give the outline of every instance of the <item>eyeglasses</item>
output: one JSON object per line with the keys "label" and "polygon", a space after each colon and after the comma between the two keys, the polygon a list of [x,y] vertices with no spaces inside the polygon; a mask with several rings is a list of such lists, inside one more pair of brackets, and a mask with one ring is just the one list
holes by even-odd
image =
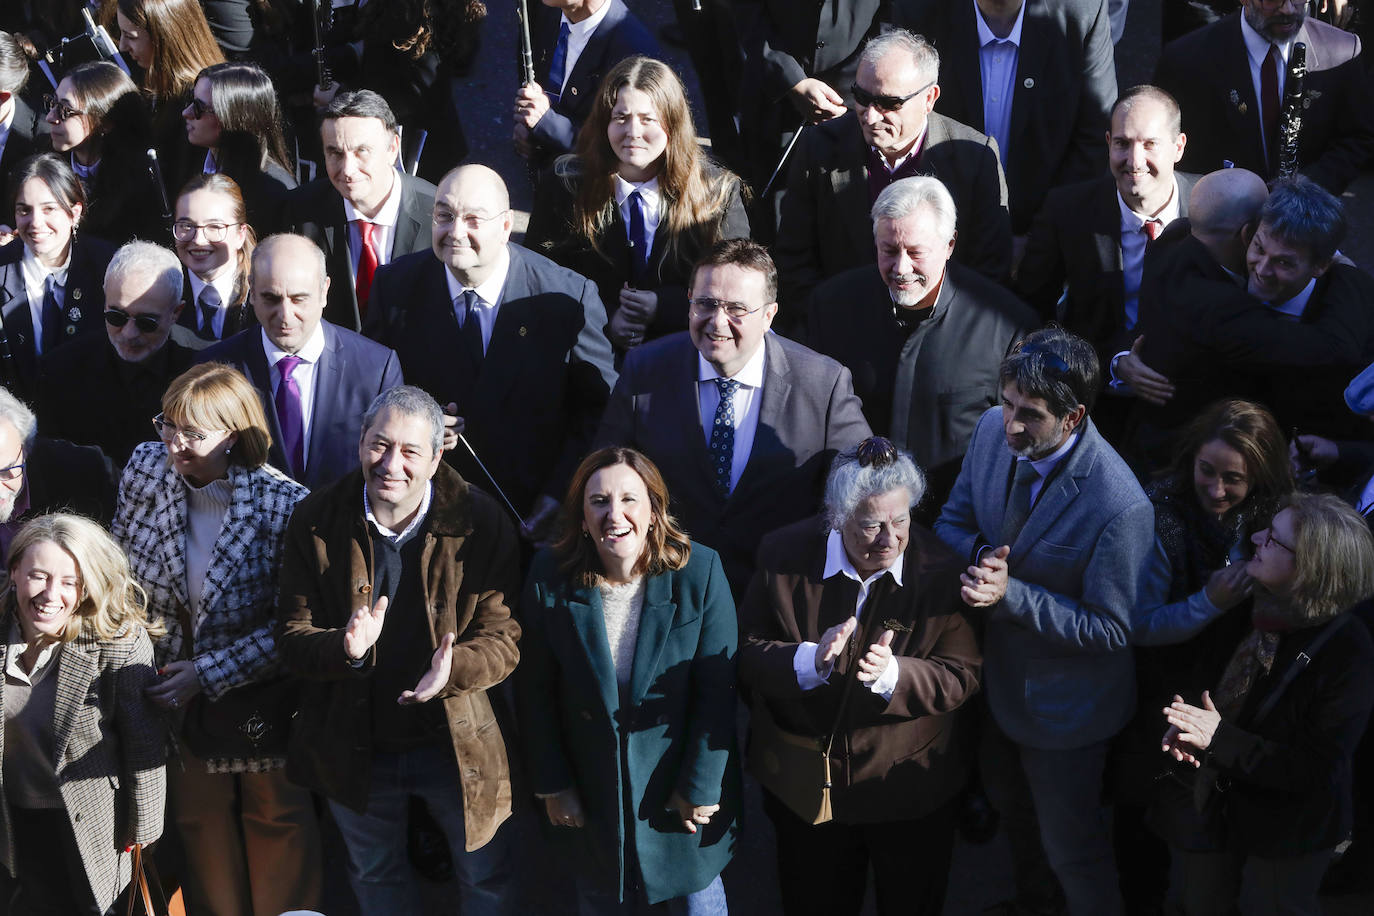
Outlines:
{"label": "eyeglasses", "polygon": [[1272,528],[1268,530],[1266,538],[1263,544],[1266,548],[1272,545],[1276,545],[1291,554],[1296,555],[1295,549],[1274,537]]}
{"label": "eyeglasses", "polygon": [[898,451],[896,447],[889,439],[879,436],[874,436],[862,441],[856,449],[856,458],[861,467],[872,466],[876,468],[883,468],[896,462],[898,457]]}
{"label": "eyeglasses", "polygon": [[179,435],[188,446],[194,447],[199,445],[209,438],[208,433],[185,427],[179,427],[164,419],[164,415],[160,413],[151,420],[159,437],[163,442],[171,444]]}
{"label": "eyeglasses", "polygon": [[115,328],[122,328],[132,319],[139,331],[143,333],[155,333],[161,326],[161,319],[157,316],[149,314],[143,314],[132,316],[123,310],[115,308],[107,308],[104,312],[104,318],[107,324]]}
{"label": "eyeglasses", "polygon": [[42,100],[45,111],[56,111],[61,120],[66,120],[78,116],[85,115],[86,112],[75,108],[51,94],[45,94]]}
{"label": "eyeglasses", "polygon": [[214,114],[212,105],[201,101],[200,99],[193,97],[187,107],[191,110],[191,120],[199,120],[207,114]]}
{"label": "eyeglasses", "polygon": [[447,210],[437,210],[433,212],[432,221],[434,226],[441,229],[446,229],[450,227],[456,222],[460,222],[469,230],[475,231],[487,222],[504,216],[509,210],[502,210],[490,215],[484,216],[469,214],[458,216]]}
{"label": "eyeglasses", "polygon": [[762,306],[752,309],[742,302],[703,297],[689,298],[689,305],[693,315],[700,318],[713,318],[718,311],[723,309],[728,319],[733,322],[738,322],[761,310]]}
{"label": "eyeglasses", "polygon": [[935,85],[935,81],[931,81],[914,92],[904,96],[876,95],[864,89],[856,83],[851,85],[851,92],[858,106],[862,109],[873,107],[883,112],[893,112],[899,109],[912,99],[922,94]]}
{"label": "eyeglasses", "polygon": [[11,481],[22,477],[26,466],[25,462],[21,460],[19,463],[2,468],[0,468],[0,481]]}
{"label": "eyeglasses", "polygon": [[195,239],[197,231],[203,231],[206,240],[213,243],[223,242],[226,237],[229,228],[240,225],[240,222],[199,224],[186,220],[177,220],[172,227],[172,234],[176,241],[183,242],[189,242]]}

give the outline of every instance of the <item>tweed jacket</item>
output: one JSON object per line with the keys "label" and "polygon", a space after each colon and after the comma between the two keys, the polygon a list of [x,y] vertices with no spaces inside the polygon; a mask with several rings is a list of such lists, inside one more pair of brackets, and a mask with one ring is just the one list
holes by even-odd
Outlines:
{"label": "tweed jacket", "polygon": [[[268,465],[253,470],[233,463],[228,469],[233,494],[206,573],[195,628],[195,669],[207,699],[216,700],[231,688],[267,678],[278,667],[274,634],[278,568],[287,524],[295,506],[309,491]],[[167,448],[162,442],[148,442],[137,447],[121,479],[118,506],[112,532],[129,556],[132,572],[148,593],[150,617],[161,617],[169,632],[155,646],[158,666],[181,657],[185,638],[177,609],[190,609],[186,575],[187,501],[182,476],[168,464]]]}
{"label": "tweed jacket", "polygon": [[[58,678],[54,717],[55,751],[54,770],[94,899],[102,910],[108,909],[131,878],[131,857],[123,851],[132,843],[151,843],[162,834],[166,791],[164,756],[168,736],[162,718],[144,697],[144,689],[156,680],[150,641],[142,628],[130,635],[127,627],[111,641],[84,634],[63,646],[51,676]],[[5,845],[0,860],[13,874],[15,841],[7,798],[0,774],[0,829]],[[13,617],[12,602],[0,616],[0,633],[8,634]],[[0,639],[0,671],[7,662],[8,643]],[[4,678],[0,676],[0,717],[4,706]],[[4,730],[0,727],[0,760],[4,752]]]}

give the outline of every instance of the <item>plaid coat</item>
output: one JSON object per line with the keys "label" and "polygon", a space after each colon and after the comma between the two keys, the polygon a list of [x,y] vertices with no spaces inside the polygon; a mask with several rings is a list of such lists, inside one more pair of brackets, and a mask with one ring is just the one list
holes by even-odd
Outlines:
{"label": "plaid coat", "polygon": [[[196,627],[194,664],[206,699],[215,700],[232,688],[268,678],[278,670],[274,632],[278,569],[285,529],[296,504],[309,491],[268,465],[253,469],[231,464],[228,473],[232,489],[230,503],[205,576]],[[169,632],[155,646],[158,667],[181,656],[184,637],[177,610],[190,607],[186,571],[186,495],[180,474],[168,464],[166,446],[158,441],[137,446],[123,474],[112,533],[128,554],[133,573],[148,593],[150,618],[161,617]]]}
{"label": "plaid coat", "polygon": [[[58,678],[54,716],[55,738],[53,767],[94,897],[101,909],[108,909],[131,878],[131,857],[123,851],[131,843],[151,843],[162,834],[166,787],[164,758],[167,736],[163,718],[144,698],[144,689],[156,680],[150,641],[141,626],[131,634],[127,627],[113,640],[103,640],[84,634],[64,646],[54,663],[59,668],[47,676]],[[0,775],[0,827],[4,837],[3,863],[13,875],[16,838],[13,834],[8,804]],[[13,613],[11,600],[0,618],[0,633],[9,633]],[[0,638],[0,672],[7,662],[8,644]],[[4,719],[4,678],[0,676],[0,722]],[[0,727],[0,759],[4,750],[4,730]]]}

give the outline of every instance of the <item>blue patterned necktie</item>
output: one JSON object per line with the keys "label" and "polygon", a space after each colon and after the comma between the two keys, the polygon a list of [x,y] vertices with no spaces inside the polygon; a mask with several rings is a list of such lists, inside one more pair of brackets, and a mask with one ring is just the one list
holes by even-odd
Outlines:
{"label": "blue patterned necktie", "polygon": [[566,77],[565,68],[570,32],[568,21],[564,20],[560,24],[558,36],[549,67],[548,84],[545,88],[545,94],[549,97],[551,106],[556,106],[561,95],[564,81]]}
{"label": "blue patterned necktie", "polygon": [[474,366],[480,366],[484,358],[484,351],[482,331],[477,309],[478,297],[474,290],[468,289],[463,292],[464,308],[464,313],[461,330],[462,339]]}
{"label": "blue patterned necktie", "polygon": [[49,352],[61,343],[61,334],[63,323],[63,317],[57,299],[57,289],[60,288],[52,274],[48,274],[45,279],[41,315],[42,333],[41,352],[45,353]]}
{"label": "blue patterned necktie", "polygon": [[715,412],[709,445],[717,488],[722,497],[729,497],[735,435],[735,417],[733,396],[740,386],[739,382],[732,379],[718,378],[713,379],[718,389],[719,401]]}
{"label": "blue patterned necktie", "polygon": [[628,196],[629,216],[628,236],[631,248],[631,281],[633,286],[639,287],[647,267],[652,244],[652,240],[647,237],[645,211],[646,203],[637,189]]}

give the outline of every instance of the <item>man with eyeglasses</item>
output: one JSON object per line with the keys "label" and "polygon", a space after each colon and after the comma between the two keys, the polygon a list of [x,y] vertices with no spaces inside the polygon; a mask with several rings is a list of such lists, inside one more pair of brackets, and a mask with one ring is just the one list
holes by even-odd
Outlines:
{"label": "man with eyeglasses", "polygon": [[[496,171],[481,165],[466,165],[449,172],[438,185],[432,216],[432,250],[402,257],[378,271],[365,334],[398,352],[407,379],[447,406],[478,458],[465,447],[455,447],[445,456],[468,481],[504,492],[520,517],[525,537],[537,541],[545,537],[573,469],[586,451],[616,377],[611,348],[604,332],[608,319],[593,282],[509,240],[514,221],[506,186]],[[491,481],[478,460],[496,477]]]}
{"label": "man with eyeglasses", "polygon": [[628,446],[642,451],[658,465],[673,500],[672,513],[694,538],[718,551],[738,601],[753,572],[755,551],[763,534],[816,512],[830,463],[839,451],[853,447],[872,434],[854,392],[849,370],[833,360],[769,331],[778,310],[776,269],[765,248],[746,238],[718,242],[698,263],[689,292],[689,330],[654,340],[630,351],[596,437],[596,446]]}
{"label": "man with eyeglasses", "polygon": [[1131,642],[1133,613],[1147,597],[1146,575],[1155,537],[1153,508],[1127,465],[1098,433],[1088,414],[1100,387],[1098,361],[1091,344],[1058,328],[1033,332],[1001,363],[1002,407],[987,410],[975,430],[955,486],[934,531],[970,564],[961,578],[963,603],[981,612],[984,628],[984,686],[991,717],[984,727],[981,767],[987,796],[1001,813],[1013,854],[1017,896],[1002,912],[1035,913],[1064,911],[1077,916],[1119,916],[1124,909],[1101,795],[1108,743],[1135,713],[1135,679]]}
{"label": "man with eyeglasses", "polygon": [[1308,16],[1304,0],[1242,0],[1240,9],[1167,45],[1158,61],[1154,82],[1177,98],[1189,128],[1189,143],[1179,167],[1202,174],[1230,166],[1251,170],[1267,180],[1276,177],[1293,48],[1299,43],[1306,45],[1306,71],[1298,113],[1301,120],[1297,148],[1297,169],[1339,196],[1374,155],[1374,106],[1370,105],[1371,88],[1359,37]]}
{"label": "man with eyeglasses", "polygon": [[848,114],[805,131],[793,153],[774,253],[780,273],[780,297],[790,312],[789,325],[799,326],[815,285],[846,270],[875,263],[869,209],[885,187],[908,176],[930,175],[941,180],[961,214],[961,228],[954,252],[955,260],[997,281],[1009,275],[1011,244],[1006,185],[994,140],[932,110],[940,94],[938,52],[924,39],[898,28],[870,40],[862,51],[852,90],[855,100]]}
{"label": "man with eyeglasses", "polygon": [[83,337],[40,358],[37,409],[43,434],[101,448],[118,469],[122,469],[136,445],[153,437],[147,419],[159,412],[162,396],[169,382],[191,365],[196,351],[184,341],[194,340],[194,333],[175,324],[182,307],[183,276],[180,262],[172,251],[147,241],[131,241],[120,248],[109,263],[104,280],[106,338]]}

